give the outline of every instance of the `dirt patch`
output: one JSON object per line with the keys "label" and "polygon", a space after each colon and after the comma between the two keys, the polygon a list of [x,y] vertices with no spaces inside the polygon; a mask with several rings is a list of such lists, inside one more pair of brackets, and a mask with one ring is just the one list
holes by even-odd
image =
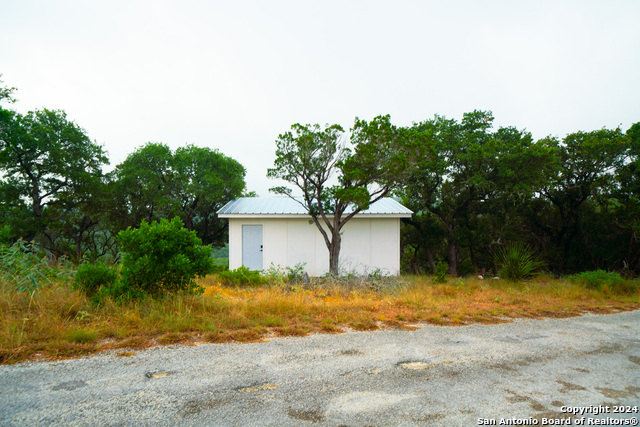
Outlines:
{"label": "dirt patch", "polygon": [[624,390],[617,390],[609,388],[604,388],[596,387],[596,390],[600,391],[602,395],[608,398],[615,399],[620,399],[629,397],[633,396],[638,397],[638,392],[640,392],[640,388],[631,386],[627,386]]}
{"label": "dirt patch", "polygon": [[262,383],[264,384],[260,384],[251,386],[237,388],[236,390],[242,392],[252,392],[264,390],[270,390],[279,388],[279,384],[267,383]]}
{"label": "dirt patch", "polygon": [[507,397],[507,401],[511,403],[515,403],[526,402],[530,404],[532,409],[536,411],[542,412],[543,411],[547,411],[547,408],[542,405],[541,403],[530,397],[520,395],[510,390],[506,389],[505,391],[511,394],[513,397]]}
{"label": "dirt patch", "polygon": [[324,415],[322,412],[315,410],[309,410],[295,409],[289,408],[286,413],[291,417],[303,421],[308,421],[313,423],[320,422],[324,421]]}
{"label": "dirt patch", "polygon": [[562,393],[566,393],[570,391],[581,391],[586,390],[586,388],[579,385],[574,384],[567,382],[559,380],[555,381],[563,386],[563,388],[559,390]]}
{"label": "dirt patch", "polygon": [[614,344],[610,345],[603,345],[591,351],[583,353],[589,355],[610,354],[614,353],[619,352],[625,348],[622,345],[618,344]]}
{"label": "dirt patch", "polygon": [[440,413],[436,413],[432,414],[426,414],[425,416],[418,418],[414,419],[415,422],[422,423],[432,423],[440,419],[445,417],[445,415]]}
{"label": "dirt patch", "polygon": [[227,402],[218,399],[214,399],[200,400],[192,399],[185,404],[182,412],[186,415],[195,415],[207,410],[215,408]]}
{"label": "dirt patch", "polygon": [[638,365],[640,365],[640,357],[634,356],[628,356],[629,361]]}

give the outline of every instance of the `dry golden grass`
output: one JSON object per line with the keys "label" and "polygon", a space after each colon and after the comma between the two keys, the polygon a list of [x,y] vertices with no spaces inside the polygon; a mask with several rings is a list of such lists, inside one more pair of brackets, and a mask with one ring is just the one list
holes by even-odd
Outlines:
{"label": "dry golden grass", "polygon": [[199,281],[205,288],[204,295],[175,295],[160,299],[146,299],[122,304],[109,300],[98,306],[92,304],[85,296],[64,283],[55,283],[32,294],[17,292],[4,283],[0,285],[0,363],[13,363],[32,359],[72,357],[109,349],[124,349],[117,355],[125,357],[133,354],[132,350],[152,346],[178,343],[193,344],[205,342],[251,342],[275,336],[302,336],[311,333],[338,333],[348,329],[369,330],[385,327],[411,329],[413,324],[424,323],[453,326],[474,323],[500,323],[516,317],[570,317],[587,312],[608,313],[640,308],[640,294],[616,295],[606,291],[589,290],[577,285],[543,277],[529,282],[517,284],[495,280],[456,279],[444,284],[432,284],[430,278],[419,276],[404,276],[393,286],[376,290],[369,289],[365,286],[348,286],[330,282],[319,282],[304,289],[300,286],[274,285],[255,288],[235,288],[221,286],[213,275]]}

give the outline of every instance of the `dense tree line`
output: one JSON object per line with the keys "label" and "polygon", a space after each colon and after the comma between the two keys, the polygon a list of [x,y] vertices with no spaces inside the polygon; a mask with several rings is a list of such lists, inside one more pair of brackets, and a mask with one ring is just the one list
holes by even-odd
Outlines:
{"label": "dense tree line", "polygon": [[[496,271],[495,254],[507,245],[535,254],[552,273],[565,274],[588,270],[603,269],[640,273],[640,224],[639,173],[640,123],[636,123],[626,133],[618,129],[571,133],[561,140],[550,136],[534,142],[531,134],[513,127],[493,128],[494,117],[490,111],[477,110],[464,115],[461,121],[438,116],[405,128],[392,125],[389,116],[380,116],[369,122],[356,118],[349,142],[344,139],[344,130],[338,125],[295,125],[277,139],[275,167],[268,172],[269,177],[283,179],[303,193],[301,204],[307,209],[324,238],[329,251],[332,273],[338,273],[341,229],[351,217],[385,195],[394,194],[416,214],[404,221],[401,239],[404,269],[415,273],[436,271],[436,264],[445,262],[451,275]],[[272,191],[291,196],[291,189],[276,186]]]}
{"label": "dense tree line", "polygon": [[[618,129],[578,131],[562,138],[548,137],[535,141],[530,133],[510,126],[494,129],[492,112],[475,110],[457,120],[438,116],[406,127],[393,126],[389,116],[379,116],[368,122],[356,118],[348,145],[343,139],[344,131],[339,125],[297,125],[277,139],[276,163],[267,175],[287,181],[303,193],[304,203],[320,230],[324,228],[333,271],[338,269],[341,229],[349,218],[382,196],[393,194],[416,213],[403,223],[401,243],[405,270],[416,272],[434,272],[438,262],[447,262],[449,275],[495,271],[493,254],[507,243],[524,244],[537,253],[550,271],[561,275],[598,268],[640,274],[640,121],[625,131]],[[176,216],[206,244],[222,246],[226,240],[226,225],[214,215],[220,207],[245,192],[244,166],[216,150],[188,145],[173,151],[163,143],[146,143],[108,174],[102,170],[108,163],[107,153],[61,111],[43,109],[23,115],[0,104],[0,243],[11,243],[20,238],[32,240],[55,256],[66,256],[75,260],[117,256],[116,234],[129,227]],[[0,102],[12,103],[14,89],[0,83]],[[277,194],[292,194],[286,187],[275,187]]]}
{"label": "dense tree line", "polygon": [[[45,109],[29,112],[24,115],[0,105],[0,243],[12,243],[21,238],[32,241],[55,257],[65,256],[74,260],[105,257],[116,258],[118,253],[116,235],[128,227],[139,227],[143,220],[149,222],[179,217],[187,229],[194,231],[205,244],[223,245],[226,240],[226,225],[216,217],[216,211],[229,201],[243,194],[245,187],[245,169],[241,164],[213,149],[188,145],[173,151],[163,143],[148,143],[132,153],[111,172],[105,173],[102,168],[109,163],[107,154],[100,145],[90,140],[84,129],[68,119],[64,112]],[[0,101],[12,102],[14,89],[0,86]]]}
{"label": "dense tree line", "polygon": [[487,111],[476,111],[464,115],[461,121],[439,117],[416,124],[410,129],[420,140],[421,150],[411,176],[398,194],[417,214],[403,226],[404,260],[407,268],[415,272],[433,271],[437,261],[447,261],[450,275],[494,270],[492,254],[506,242],[519,242],[535,249],[551,272],[562,274],[598,269],[640,273],[640,122],[624,132],[619,129],[572,133],[560,140],[551,136],[534,142],[531,134],[512,127],[492,129],[493,115]]}

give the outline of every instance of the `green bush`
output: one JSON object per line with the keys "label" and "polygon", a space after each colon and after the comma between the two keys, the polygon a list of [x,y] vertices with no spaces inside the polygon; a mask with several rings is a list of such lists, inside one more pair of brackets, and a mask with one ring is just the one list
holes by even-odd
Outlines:
{"label": "green bush", "polygon": [[101,263],[93,264],[87,263],[80,266],[77,271],[74,280],[74,287],[82,291],[86,294],[90,296],[94,295],[102,287],[112,286],[118,278],[118,274],[116,270]]}
{"label": "green bush", "polygon": [[608,289],[612,292],[619,294],[632,294],[636,292],[638,288],[638,283],[630,280],[626,280],[617,273],[613,272],[607,272],[603,270],[599,270],[595,271],[588,271],[569,276],[569,280],[582,285],[589,289],[600,290]]}
{"label": "green bush", "polygon": [[261,275],[259,271],[253,271],[244,266],[242,266],[235,270],[228,270],[216,273],[223,284],[228,285],[258,286],[266,283],[268,279]]}
{"label": "green bush", "polygon": [[507,280],[514,281],[518,281],[532,276],[536,270],[544,266],[543,262],[539,260],[532,248],[519,242],[515,242],[499,247],[494,253],[494,260],[499,276]]}
{"label": "green bush", "polygon": [[123,284],[134,290],[139,290],[153,294],[181,291],[192,292],[201,292],[202,288],[195,284],[194,279],[210,273],[215,269],[210,247],[202,245],[195,232],[185,229],[180,219],[176,217],[170,221],[163,219],[159,222],[148,223],[144,220],[138,229],[129,228],[119,233],[118,238],[124,255],[122,263],[122,274]]}
{"label": "green bush", "polygon": [[99,305],[106,299],[111,299],[118,302],[123,302],[143,298],[146,294],[142,289],[132,286],[120,278],[116,268],[106,266],[102,263],[94,264],[88,263],[80,266],[77,271],[74,281],[74,287],[82,291],[88,296],[90,296],[93,304]]}
{"label": "green bush", "polygon": [[433,282],[436,283],[447,283],[448,279],[447,274],[448,269],[448,265],[445,261],[440,261],[436,264],[435,268]]}

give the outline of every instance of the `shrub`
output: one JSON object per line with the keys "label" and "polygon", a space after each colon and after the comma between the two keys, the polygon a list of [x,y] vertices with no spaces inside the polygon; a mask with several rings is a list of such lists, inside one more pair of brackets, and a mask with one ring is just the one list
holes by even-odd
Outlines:
{"label": "shrub", "polygon": [[194,278],[208,274],[214,270],[210,247],[201,245],[201,241],[196,235],[195,231],[190,231],[184,228],[180,219],[176,217],[170,221],[163,219],[158,222],[148,223],[144,220],[138,229],[129,228],[119,233],[118,238],[124,253],[122,264],[122,272],[123,284],[132,288],[155,294],[166,292],[186,291],[191,292],[201,292],[202,288],[195,284]]}
{"label": "shrub", "polygon": [[499,276],[507,280],[514,281],[518,281],[532,276],[535,271],[544,266],[544,264],[536,255],[532,248],[520,242],[507,244],[498,248],[494,253],[494,259],[498,272]]}
{"label": "shrub", "polygon": [[638,290],[638,283],[630,280],[626,280],[620,276],[620,274],[613,272],[607,272],[603,270],[598,270],[596,271],[589,271],[569,276],[569,280],[582,285],[589,289],[600,290],[607,289],[618,294],[632,294]]}
{"label": "shrub", "polygon": [[118,278],[118,274],[116,270],[101,263],[96,264],[86,263],[79,267],[76,273],[74,281],[74,287],[82,291],[89,296],[95,295],[102,286],[112,286]]}
{"label": "shrub", "polygon": [[301,282],[305,280],[305,273],[304,268],[307,263],[299,263],[292,267],[288,266],[284,268],[277,266],[272,263],[268,269],[264,270],[261,274],[265,282],[269,282],[273,284],[282,284],[290,282]]}
{"label": "shrub", "polygon": [[440,261],[436,264],[435,268],[433,282],[436,283],[445,283],[448,281],[447,274],[448,269],[448,265],[445,261]]}
{"label": "shrub", "polygon": [[306,263],[299,263],[292,267],[286,267],[285,270],[288,281],[294,281],[299,282],[304,280],[305,274],[304,270]]}
{"label": "shrub", "polygon": [[261,275],[259,271],[253,271],[244,266],[242,266],[237,269],[224,271],[217,273],[218,278],[224,283],[222,284],[231,285],[258,286],[267,282],[267,278]]}

